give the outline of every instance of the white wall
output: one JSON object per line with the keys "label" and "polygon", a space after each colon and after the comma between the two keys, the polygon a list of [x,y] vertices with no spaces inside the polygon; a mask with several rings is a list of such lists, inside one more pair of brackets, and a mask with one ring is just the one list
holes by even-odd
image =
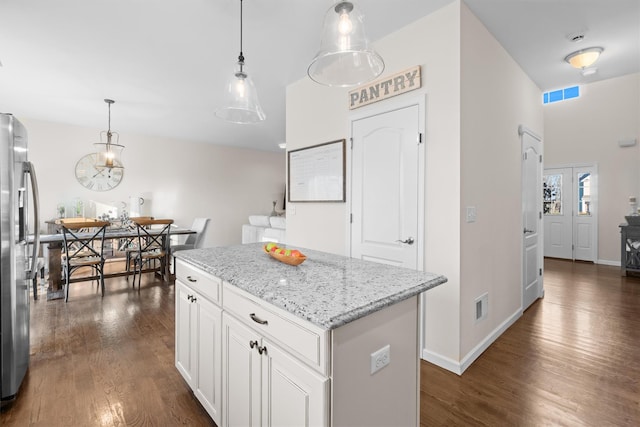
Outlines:
{"label": "white wall", "polygon": [[[521,306],[520,254],[521,248],[520,146],[517,131],[519,123],[542,132],[542,115],[539,91],[488,32],[459,0],[441,9],[376,42],[375,47],[385,60],[385,76],[415,65],[422,65],[422,90],[400,96],[407,98],[426,95],[426,119],[425,270],[446,275],[449,282],[426,293],[424,343],[423,357],[454,371],[460,371],[471,350],[489,338],[496,327],[510,318]],[[350,136],[346,90],[324,88],[304,78],[287,89],[287,141],[289,150]],[[295,204],[296,215],[287,207],[288,238],[291,244],[344,254],[348,237],[346,204],[314,204]],[[484,324],[474,327],[470,302],[482,289],[489,289],[492,296],[492,315]],[[462,202],[478,206],[479,219],[473,228],[462,222]]]}
{"label": "white wall", "polygon": [[[469,223],[461,218],[461,288],[460,292],[461,360],[478,357],[472,351],[486,339],[490,341],[493,333],[506,321],[514,321],[521,314],[522,298],[522,251],[521,144],[517,126],[524,125],[539,135],[543,135],[543,115],[540,90],[536,86],[467,7],[463,6],[461,12],[461,99],[461,207],[464,213],[467,206],[475,206],[477,210],[477,222]],[[488,292],[488,318],[475,324],[475,299]]]}
{"label": "white wall", "polygon": [[[426,96],[426,183],[425,270],[447,275],[449,282],[428,292],[427,304],[428,324],[432,326],[425,331],[425,341],[430,350],[446,358],[457,360],[459,353],[459,188],[459,128],[459,3],[456,2],[411,24],[403,29],[376,42],[376,49],[385,59],[385,76],[415,65],[422,65],[422,89],[394,98]],[[338,139],[350,137],[347,89],[324,88],[306,78],[288,87],[287,96],[287,149],[293,149]],[[290,203],[287,207],[287,236],[290,244],[341,254],[345,252],[348,236],[346,204],[324,203]],[[361,114],[367,107],[356,110]]]}
{"label": "white wall", "polygon": [[158,218],[172,218],[177,225],[189,227],[196,216],[212,218],[205,237],[204,246],[220,246],[241,243],[241,225],[248,222],[248,215],[258,213],[268,214],[271,210],[273,200],[277,200],[281,209],[284,189],[284,153],[267,152],[139,135],[123,134],[119,142],[126,146],[123,153],[124,177],[120,185],[111,191],[97,192],[86,189],[76,181],[74,171],[76,163],[81,157],[94,151],[92,143],[98,142],[101,130],[20,118],[28,131],[30,159],[36,167],[40,193],[42,220],[56,218],[56,205],[78,198],[119,205],[123,202],[129,203],[129,196],[143,194],[151,199],[151,214]]}
{"label": "white wall", "polygon": [[[545,166],[575,163],[596,163],[598,167],[598,262],[609,264],[620,264],[620,235],[618,225],[625,222],[624,217],[629,211],[628,196],[636,196],[640,201],[640,73],[597,82],[581,86],[580,98],[544,105],[545,137]],[[639,142],[633,147],[622,148],[618,146],[618,140],[634,138]]]}

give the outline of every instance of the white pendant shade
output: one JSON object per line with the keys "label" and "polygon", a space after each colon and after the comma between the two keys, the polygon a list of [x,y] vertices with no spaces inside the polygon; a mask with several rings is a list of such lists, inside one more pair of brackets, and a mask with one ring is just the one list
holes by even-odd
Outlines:
{"label": "white pendant shade", "polygon": [[266,116],[261,107],[258,98],[257,92],[253,83],[247,72],[247,67],[238,63],[238,68],[230,78],[226,89],[223,107],[221,107],[214,112],[216,116],[226,121],[241,124],[248,124],[257,123],[266,119]]}
{"label": "white pendant shade", "polygon": [[224,105],[215,111],[216,116],[226,121],[239,124],[252,124],[264,121],[266,117],[259,102],[256,89],[248,73],[244,62],[245,60],[242,49],[243,19],[243,0],[240,0],[240,52],[238,57],[237,68],[229,80],[225,94]]}
{"label": "white pendant shade", "polygon": [[346,87],[358,85],[374,79],[382,73],[385,66],[382,57],[370,47],[364,29],[363,17],[357,5],[352,2],[344,1],[336,4],[329,9],[325,16],[320,50],[312,61],[308,68],[308,74],[310,78],[318,83],[328,86]]}

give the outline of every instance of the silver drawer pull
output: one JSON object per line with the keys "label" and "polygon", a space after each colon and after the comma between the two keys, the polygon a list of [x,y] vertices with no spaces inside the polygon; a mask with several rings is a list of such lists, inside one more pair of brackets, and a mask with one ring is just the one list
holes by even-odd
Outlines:
{"label": "silver drawer pull", "polygon": [[264,325],[268,325],[268,321],[267,320],[263,320],[256,316],[255,313],[252,313],[248,316],[255,322]]}
{"label": "silver drawer pull", "polygon": [[193,279],[192,276],[187,276],[187,280],[194,283],[197,282],[197,279]]}

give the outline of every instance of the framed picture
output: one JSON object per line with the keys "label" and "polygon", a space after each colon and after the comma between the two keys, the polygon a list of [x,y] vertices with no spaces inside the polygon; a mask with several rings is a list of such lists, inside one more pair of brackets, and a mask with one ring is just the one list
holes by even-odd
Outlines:
{"label": "framed picture", "polygon": [[288,202],[346,202],[345,189],[345,139],[342,139],[295,150],[288,151]]}

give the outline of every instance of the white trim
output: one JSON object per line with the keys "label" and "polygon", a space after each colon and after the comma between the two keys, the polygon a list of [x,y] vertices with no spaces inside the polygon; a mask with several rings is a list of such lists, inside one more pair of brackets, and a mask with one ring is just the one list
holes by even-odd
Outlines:
{"label": "white trim", "polygon": [[511,326],[522,316],[523,312],[521,307],[510,316],[495,329],[468,353],[462,359],[460,365],[461,373],[465,371],[490,345],[494,342]]}
{"label": "white trim", "polygon": [[595,262],[598,264],[612,266],[621,267],[621,262],[619,261],[605,260],[599,259]]}
{"label": "white trim", "polygon": [[541,137],[536,133],[530,129],[523,125],[519,125],[518,128],[518,134],[521,138],[525,133],[528,134],[539,141],[542,142],[542,137]]}
{"label": "white trim", "polygon": [[522,316],[523,312],[521,307],[510,316],[488,335],[477,345],[459,362],[447,357],[430,351],[425,349],[422,350],[422,359],[458,375],[460,375],[487,349],[510,327]]}

